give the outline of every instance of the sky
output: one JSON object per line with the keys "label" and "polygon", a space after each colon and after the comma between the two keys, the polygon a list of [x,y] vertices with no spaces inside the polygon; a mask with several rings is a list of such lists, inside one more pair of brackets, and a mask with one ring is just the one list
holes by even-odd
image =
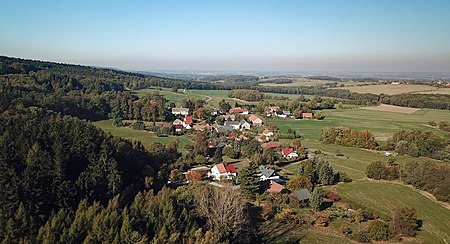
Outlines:
{"label": "sky", "polygon": [[157,1],[48,1],[0,1],[0,55],[43,60],[118,68],[128,70],[150,71],[173,70],[258,71],[291,71],[396,72],[450,72],[450,0],[310,0],[284,1],[266,0],[188,1],[165,0]]}

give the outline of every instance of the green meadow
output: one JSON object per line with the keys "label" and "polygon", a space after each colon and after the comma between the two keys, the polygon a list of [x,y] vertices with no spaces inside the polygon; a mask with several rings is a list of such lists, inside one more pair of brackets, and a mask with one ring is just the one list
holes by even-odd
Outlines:
{"label": "green meadow", "polygon": [[342,196],[344,201],[349,201],[361,206],[371,209],[386,216],[390,216],[391,211],[395,208],[404,207],[415,208],[419,219],[423,221],[423,225],[417,236],[419,242],[428,243],[448,243],[450,240],[450,210],[442,205],[427,197],[411,187],[391,182],[383,181],[362,180],[349,183],[341,183],[333,187],[335,192]]}
{"label": "green meadow", "polygon": [[313,120],[275,119],[270,119],[270,122],[278,126],[281,132],[284,133],[290,128],[295,130],[306,139],[319,140],[321,128],[333,126],[341,126],[359,130],[370,130],[378,140],[383,141],[399,130],[413,130],[430,131],[438,133],[443,132],[427,125],[429,121],[450,121],[450,111],[427,109],[422,109],[411,114],[407,114],[372,110],[358,108],[356,109],[339,109],[323,110],[322,112],[325,117],[323,121]]}
{"label": "green meadow", "polygon": [[153,142],[159,142],[163,144],[166,144],[172,140],[179,140],[179,144],[180,148],[185,147],[183,146],[193,143],[184,136],[177,136],[159,137],[152,133],[141,131],[135,130],[131,128],[127,127],[116,127],[112,125],[112,120],[102,120],[104,121],[93,122],[93,124],[97,126],[106,132],[116,136],[131,140],[136,140],[141,142],[145,145],[149,145]]}

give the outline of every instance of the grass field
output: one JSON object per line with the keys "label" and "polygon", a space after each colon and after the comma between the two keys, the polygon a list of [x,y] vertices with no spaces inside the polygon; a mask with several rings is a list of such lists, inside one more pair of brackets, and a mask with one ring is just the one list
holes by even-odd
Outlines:
{"label": "grass field", "polygon": [[403,84],[394,85],[390,84],[387,84],[383,85],[378,85],[356,86],[351,86],[340,88],[337,89],[344,89],[359,93],[385,94],[390,95],[405,93],[429,92],[433,93],[432,92],[437,90],[439,88],[433,86],[425,85]]}
{"label": "grass field", "polygon": [[336,185],[333,190],[343,197],[343,201],[350,201],[381,213],[390,217],[390,213],[394,208],[403,207],[415,208],[417,210],[418,218],[423,221],[423,226],[416,237],[424,243],[450,243],[450,210],[431,200],[410,187],[390,182],[382,181],[373,181],[363,180],[350,183]]}
{"label": "grass field", "polygon": [[[368,165],[372,162],[379,161],[387,163],[389,158],[394,158],[398,164],[404,164],[411,161],[426,162],[445,163],[442,161],[436,160],[424,157],[414,157],[405,155],[401,155],[388,157],[384,156],[383,152],[343,146],[331,144],[323,144],[315,140],[302,140],[302,145],[311,150],[314,149],[323,151],[319,156],[319,157],[328,161],[333,167],[337,171],[346,173],[351,179],[357,180],[366,178],[365,172]],[[288,173],[296,173],[300,164],[291,164],[283,167],[283,170]],[[344,156],[336,156],[336,152],[337,148]]]}
{"label": "grass field", "polygon": [[[133,91],[133,93],[140,97],[154,91],[159,91],[160,94],[164,95],[168,102],[168,103],[173,102],[178,106],[180,106],[182,99],[202,99],[207,101],[209,105],[217,107],[219,102],[223,99],[230,103],[233,107],[236,102],[240,104],[258,104],[258,102],[249,102],[233,98],[228,97],[229,90],[188,90],[185,92],[181,89],[177,92],[173,92],[167,88],[162,88],[158,89],[154,88],[144,89]],[[286,97],[290,99],[295,99],[301,95],[291,94],[265,93],[263,94],[268,95],[275,97]],[[271,103],[281,102],[280,100],[270,99],[264,99]],[[315,97],[310,95],[303,95],[307,98]]]}
{"label": "grass field", "polygon": [[105,120],[92,123],[97,126],[106,132],[108,132],[115,136],[118,136],[127,139],[133,140],[137,140],[141,142],[145,145],[149,145],[153,142],[160,142],[166,145],[169,141],[178,139],[180,143],[180,149],[186,145],[191,144],[191,141],[186,138],[187,137],[181,136],[177,137],[173,136],[165,137],[157,137],[156,135],[149,133],[132,129],[127,127],[114,127],[112,124],[112,120]]}
{"label": "grass field", "polygon": [[450,118],[450,111],[441,110],[425,109],[409,114],[403,114],[391,112],[380,111],[361,109],[334,109],[332,110],[324,110],[322,114],[326,117],[323,121],[311,120],[276,119],[270,119],[270,122],[278,126],[281,132],[284,133],[290,128],[299,132],[304,138],[318,140],[320,136],[320,129],[324,127],[335,126],[341,126],[359,130],[370,130],[378,140],[383,141],[389,137],[395,132],[403,129],[408,130],[412,130],[416,129],[426,131],[431,131],[441,133],[443,131],[427,126],[428,122],[432,120],[437,121],[448,121]]}

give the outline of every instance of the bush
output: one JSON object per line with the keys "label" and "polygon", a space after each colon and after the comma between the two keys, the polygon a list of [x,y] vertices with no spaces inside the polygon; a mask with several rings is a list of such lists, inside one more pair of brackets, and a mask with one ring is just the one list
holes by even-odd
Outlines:
{"label": "bush", "polygon": [[366,230],[362,230],[357,232],[352,235],[352,239],[358,242],[364,243],[368,243],[370,242],[370,238],[368,232]]}
{"label": "bush", "polygon": [[388,240],[391,236],[392,234],[390,230],[389,229],[387,224],[381,221],[375,220],[377,221],[374,221],[369,224],[368,233],[370,238],[377,241],[384,241]]}

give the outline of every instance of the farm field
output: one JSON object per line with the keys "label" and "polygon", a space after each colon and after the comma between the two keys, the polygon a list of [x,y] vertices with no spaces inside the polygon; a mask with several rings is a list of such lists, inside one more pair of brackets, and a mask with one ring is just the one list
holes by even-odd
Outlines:
{"label": "farm field", "polygon": [[[249,102],[233,98],[228,97],[229,90],[188,90],[185,92],[181,89],[178,90],[178,92],[173,92],[167,88],[155,89],[157,88],[152,88],[148,89],[144,89],[133,91],[133,93],[140,97],[150,92],[155,91],[159,91],[160,94],[165,96],[169,103],[174,102],[178,107],[183,99],[202,99],[207,101],[209,105],[217,107],[219,102],[224,99],[228,102],[233,106],[237,102],[240,104],[258,104],[258,102]],[[267,93],[263,94],[268,95],[275,97],[286,97],[290,99],[295,99],[301,95],[295,94],[289,94]],[[272,103],[279,102],[281,100],[269,99],[264,99],[267,101]],[[303,95],[307,98],[311,98],[315,96],[309,95]]]}
{"label": "farm field", "polygon": [[343,201],[347,200],[370,209],[377,211],[384,215],[389,216],[391,211],[395,208],[400,207],[404,207],[415,208],[419,219],[423,220],[423,225],[417,236],[420,242],[429,243],[448,243],[450,240],[450,210],[421,194],[416,190],[411,187],[391,182],[367,180],[362,180],[349,183],[342,183],[332,187],[336,193],[343,197]]}
{"label": "farm field", "polygon": [[417,92],[417,93],[424,94],[443,94],[450,95],[450,88],[437,88],[436,90],[432,91],[421,92]]}
{"label": "farm field", "polygon": [[[306,86],[311,86],[324,85],[328,83],[332,83],[336,81],[326,80],[313,79],[299,78],[288,78],[293,80],[293,82],[291,83],[282,84],[270,83],[261,83],[260,85],[264,86],[281,87],[287,87]],[[346,86],[351,86],[355,85],[360,84],[360,83],[352,81],[347,81],[343,82],[338,82],[338,84],[343,84]],[[273,78],[269,77],[268,79],[275,79],[277,78]],[[264,79],[260,80],[264,82]]]}
{"label": "farm field", "polygon": [[320,129],[324,127],[335,126],[341,126],[359,130],[369,130],[373,133],[377,140],[384,141],[391,136],[395,132],[403,129],[408,130],[412,130],[416,129],[426,131],[442,133],[442,131],[428,126],[428,121],[448,121],[450,118],[450,111],[427,109],[422,109],[411,114],[407,114],[363,109],[334,109],[330,110],[322,110],[325,117],[324,121],[311,120],[275,119],[269,119],[270,122],[278,126],[282,133],[286,133],[289,128],[296,130],[306,139],[310,139],[319,140],[320,136]]}
{"label": "farm field", "polygon": [[149,133],[132,129],[128,127],[114,127],[112,124],[112,120],[101,120],[103,121],[93,122],[93,124],[97,126],[103,130],[108,133],[108,132],[115,136],[118,136],[126,139],[133,140],[137,140],[141,142],[145,145],[149,145],[153,142],[159,142],[163,144],[167,144],[170,140],[179,140],[179,148],[183,148],[186,145],[191,144],[191,141],[186,138],[187,137],[181,136],[177,137],[173,136],[165,137],[157,137],[156,135]]}
{"label": "farm field", "polygon": [[379,94],[383,93],[384,94],[391,95],[405,93],[428,92],[433,92],[439,88],[427,85],[402,84],[395,85],[389,84],[383,85],[377,85],[355,86],[351,86],[339,88],[334,89],[344,89],[352,91],[358,93],[366,93]]}

